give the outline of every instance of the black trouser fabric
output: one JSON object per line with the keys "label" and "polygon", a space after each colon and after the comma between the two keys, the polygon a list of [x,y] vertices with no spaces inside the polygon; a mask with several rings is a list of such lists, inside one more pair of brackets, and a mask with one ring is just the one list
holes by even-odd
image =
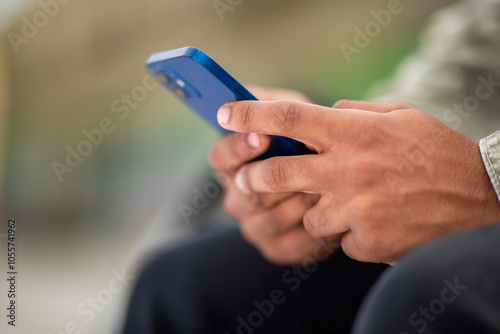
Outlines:
{"label": "black trouser fabric", "polygon": [[500,333],[500,225],[493,226],[441,239],[417,250],[401,261],[396,267],[388,269],[379,279],[365,300],[355,323],[354,334],[369,334],[373,333],[396,334],[418,333],[433,334],[445,334],[475,333],[479,334]]}
{"label": "black trouser fabric", "polygon": [[124,330],[125,334],[139,333],[144,334],[173,333],[177,334],[306,333],[349,333],[361,301],[374,282],[385,269],[386,265],[361,263],[350,259],[339,251],[317,265],[305,267],[283,267],[270,264],[252,247],[245,242],[236,227],[200,234],[191,240],[158,253],[143,269],[132,296]]}
{"label": "black trouser fabric", "polygon": [[[360,263],[349,259],[340,251],[318,265],[307,268],[275,266],[265,261],[256,250],[246,244],[235,228],[211,233],[158,254],[144,269],[132,297],[124,333],[221,333],[348,333],[354,321],[353,334],[474,333],[500,333],[500,224],[441,239],[416,250],[401,261],[396,267],[387,269],[384,265]],[[376,280],[361,307],[358,316],[354,319],[362,299]]]}

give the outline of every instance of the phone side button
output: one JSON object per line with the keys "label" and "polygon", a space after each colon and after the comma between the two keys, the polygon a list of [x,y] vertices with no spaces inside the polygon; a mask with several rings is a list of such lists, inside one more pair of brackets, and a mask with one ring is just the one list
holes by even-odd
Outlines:
{"label": "phone side button", "polygon": [[240,87],[242,86],[235,85],[234,87],[234,91],[235,91],[240,95],[236,97],[238,98],[236,99],[241,100],[253,100],[256,99],[252,96],[248,94],[249,93]]}

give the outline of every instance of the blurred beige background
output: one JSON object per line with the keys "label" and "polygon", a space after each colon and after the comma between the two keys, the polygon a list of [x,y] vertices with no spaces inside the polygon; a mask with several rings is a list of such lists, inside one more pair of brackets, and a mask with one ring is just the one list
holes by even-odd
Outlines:
{"label": "blurred beige background", "polygon": [[[386,9],[390,1],[368,0],[354,1],[244,0],[220,19],[212,0],[133,1],[129,0],[74,0],[51,7],[54,15],[30,38],[15,47],[11,44],[12,32],[22,37],[26,20],[43,19],[44,8],[36,1],[29,2],[13,11],[3,10],[0,47],[0,168],[2,187],[0,233],[5,233],[7,219],[12,217],[18,220],[19,301],[18,326],[14,329],[1,322],[0,333],[64,333],[68,324],[76,324],[82,333],[111,333],[119,329],[132,279],[122,292],[109,294],[109,283],[122,269],[134,276],[145,255],[155,246],[177,239],[196,223],[187,226],[179,214],[178,205],[191,201],[193,187],[210,176],[206,157],[216,134],[162,88],[151,90],[143,101],[138,101],[123,120],[112,109],[113,103],[143,84],[145,76],[144,62],[151,53],[189,45],[205,50],[241,82],[298,89],[311,96],[316,103],[328,105],[341,98],[362,98],[372,84],[388,78],[401,59],[415,48],[419,31],[430,12],[454,1],[401,1],[404,9],[348,63],[338,46],[343,42],[353,44],[355,26],[362,28],[373,19],[370,12]],[[60,183],[52,167],[54,161],[64,163],[67,145],[74,149],[85,138],[81,131],[95,129],[104,118],[109,118],[115,127],[71,173],[65,173]],[[0,270],[6,272],[5,243],[1,243]],[[2,279],[0,286],[0,304],[4,306],[6,286]],[[93,298],[97,301],[91,318],[91,304]],[[10,9],[10,2],[3,0],[0,5]],[[46,6],[57,0],[44,0]]]}

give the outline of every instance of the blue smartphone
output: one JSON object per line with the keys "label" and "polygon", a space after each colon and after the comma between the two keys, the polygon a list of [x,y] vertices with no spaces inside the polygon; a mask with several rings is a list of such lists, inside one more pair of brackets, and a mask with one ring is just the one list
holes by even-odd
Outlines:
{"label": "blue smartphone", "polygon": [[[221,134],[226,134],[231,132],[219,126],[217,120],[217,113],[219,108],[226,103],[244,100],[258,100],[202,50],[192,47],[186,47],[154,54],[149,58],[146,65],[149,72],[158,82],[174,94]],[[260,160],[275,156],[287,156],[311,153],[304,144],[289,138],[274,136],[269,149],[256,160]]]}

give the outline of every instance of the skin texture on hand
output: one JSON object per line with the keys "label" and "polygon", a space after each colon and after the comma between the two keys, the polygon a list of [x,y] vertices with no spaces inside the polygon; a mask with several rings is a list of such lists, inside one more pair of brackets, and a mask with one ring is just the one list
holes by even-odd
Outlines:
{"label": "skin texture on hand", "polygon": [[[306,258],[318,260],[324,257],[325,253],[330,252],[339,247],[340,238],[336,236],[332,238],[314,238],[304,229],[303,218],[308,209],[314,206],[320,197],[315,194],[296,193],[292,192],[268,194],[260,193],[245,194],[236,187],[234,177],[239,170],[248,163],[266,151],[270,144],[270,137],[266,135],[258,135],[254,133],[234,133],[221,138],[214,144],[209,157],[210,164],[226,187],[225,197],[223,202],[225,210],[239,222],[241,231],[246,240],[256,247],[269,261],[280,265],[301,264]],[[280,89],[271,89],[254,86],[246,86],[259,100],[292,100],[300,102],[308,102],[307,98],[299,92]]]}
{"label": "skin texture on hand", "polygon": [[267,193],[301,192],[321,195],[319,202],[305,213],[303,220],[306,230],[315,238],[335,237],[341,239],[342,248],[347,255],[360,261],[394,263],[402,256],[419,246],[436,238],[500,221],[500,206],[483,164],[477,143],[467,138],[411,104],[404,102],[370,102],[340,101],[330,108],[304,103],[284,101],[274,102],[261,102],[245,101],[225,105],[219,111],[218,117],[220,125],[235,132],[285,136],[298,140],[313,148],[318,154],[289,157],[278,157],[246,164],[240,168],[235,178],[236,186],[248,196]]}

